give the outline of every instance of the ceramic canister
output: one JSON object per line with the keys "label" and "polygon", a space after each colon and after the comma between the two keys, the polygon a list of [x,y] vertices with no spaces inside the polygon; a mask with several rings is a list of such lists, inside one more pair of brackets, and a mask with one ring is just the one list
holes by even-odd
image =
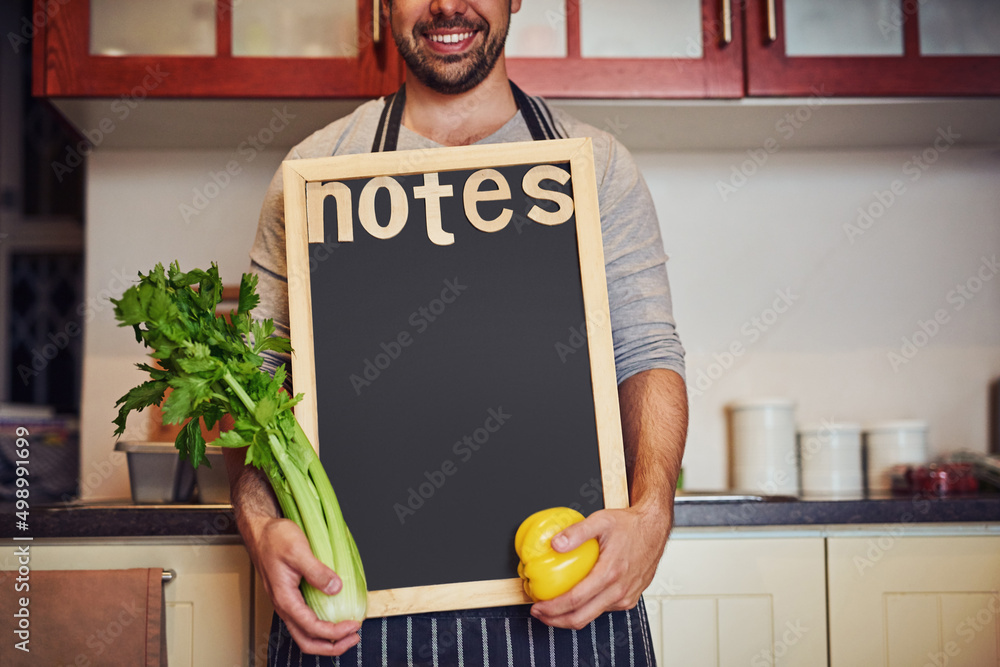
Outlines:
{"label": "ceramic canister", "polygon": [[890,470],[897,465],[919,465],[928,462],[927,425],[926,421],[890,421],[873,424],[864,428],[864,441],[867,478],[868,491],[883,492],[891,490]]}
{"label": "ceramic canister", "polygon": [[763,494],[797,494],[799,489],[796,458],[796,432],[794,414],[794,402],[788,399],[775,398],[740,401],[730,405],[732,444],[732,485],[735,490]]}
{"label": "ceramic canister", "polygon": [[860,424],[840,423],[825,421],[820,424],[801,426],[798,435],[798,454],[800,467],[802,495],[835,499],[860,496],[863,492],[861,429]]}

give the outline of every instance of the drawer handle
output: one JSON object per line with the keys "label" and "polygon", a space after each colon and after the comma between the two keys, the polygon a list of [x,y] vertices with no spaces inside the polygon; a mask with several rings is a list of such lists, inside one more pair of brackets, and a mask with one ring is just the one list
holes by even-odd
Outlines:
{"label": "drawer handle", "polygon": [[723,26],[722,45],[729,45],[732,41],[732,0],[722,0],[722,16]]}
{"label": "drawer handle", "polygon": [[775,42],[777,38],[776,0],[767,0],[766,6],[767,14],[767,34],[769,42]]}

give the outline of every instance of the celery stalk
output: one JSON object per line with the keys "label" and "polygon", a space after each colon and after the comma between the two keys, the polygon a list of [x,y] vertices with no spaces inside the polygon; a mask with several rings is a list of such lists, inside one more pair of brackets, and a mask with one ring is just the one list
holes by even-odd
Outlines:
{"label": "celery stalk", "polygon": [[[285,375],[283,366],[271,377],[261,369],[263,351],[290,351],[289,340],[275,336],[272,321],[253,321],[249,313],[258,302],[255,276],[245,274],[241,283],[239,307],[228,320],[214,313],[222,292],[217,267],[183,273],[174,262],[166,272],[160,264],[112,303],[121,326],[133,326],[137,340],[149,348],[159,367],[138,364],[151,378],[119,399],[116,435],[123,434],[128,413],[161,403],[166,423],[186,423],[175,441],[183,459],[208,465],[200,422],[211,428],[225,413],[233,416],[234,428],[222,434],[213,444],[247,448],[246,462],[264,470],[284,515],[302,529],[315,556],[338,574],[344,583],[341,592],[329,597],[302,580],[301,588],[307,603],[321,619],[330,621],[363,620],[367,608],[366,582],[360,554],[345,521],[334,490],[318,457],[291,411],[302,395],[292,398],[280,391]],[[173,390],[164,402],[163,398],[168,387]]]}

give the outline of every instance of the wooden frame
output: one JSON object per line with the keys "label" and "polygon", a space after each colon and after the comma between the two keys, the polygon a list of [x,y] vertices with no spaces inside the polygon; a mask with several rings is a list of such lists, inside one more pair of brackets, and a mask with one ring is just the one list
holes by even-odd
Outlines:
{"label": "wooden frame", "polygon": [[[283,167],[291,333],[293,348],[292,368],[296,391],[306,395],[296,409],[299,421],[315,446],[320,443],[318,425],[316,353],[314,347],[313,296],[309,260],[309,240],[330,238],[322,228],[323,219],[309,219],[307,212],[320,210],[306,203],[309,184],[489,168],[501,169],[510,166],[569,164],[580,272],[579,281],[584,307],[604,508],[621,508],[629,506],[609,311],[592,146],[589,138],[369,154],[285,161]],[[507,578],[374,590],[369,592],[369,617],[427,611],[528,603],[519,578]]]}

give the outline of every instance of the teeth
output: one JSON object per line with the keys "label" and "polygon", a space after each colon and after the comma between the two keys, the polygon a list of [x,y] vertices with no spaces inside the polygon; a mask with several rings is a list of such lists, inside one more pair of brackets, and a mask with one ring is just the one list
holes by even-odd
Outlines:
{"label": "teeth", "polygon": [[449,44],[457,43],[469,38],[474,34],[471,32],[464,32],[466,33],[448,34],[435,34],[429,35],[429,39],[435,42]]}

